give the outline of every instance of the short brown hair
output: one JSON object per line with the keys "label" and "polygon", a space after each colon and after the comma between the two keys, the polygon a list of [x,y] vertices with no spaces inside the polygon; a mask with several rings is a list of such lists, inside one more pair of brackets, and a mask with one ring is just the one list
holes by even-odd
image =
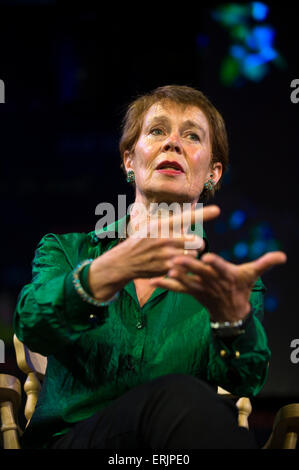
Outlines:
{"label": "short brown hair", "polygon": [[[223,169],[222,176],[227,169],[229,161],[228,157],[229,151],[227,134],[225,124],[221,115],[206,96],[200,91],[188,86],[170,85],[157,88],[151,92],[138,97],[129,105],[122,124],[122,133],[120,141],[119,148],[122,160],[125,150],[133,151],[141,132],[145,115],[151,106],[156,103],[162,101],[170,101],[187,106],[196,106],[202,110],[208,120],[212,146],[212,163],[221,162]],[[206,196],[213,196],[215,190],[220,188],[221,178],[215,187],[212,191],[204,191]],[[125,172],[123,161],[121,167]]]}

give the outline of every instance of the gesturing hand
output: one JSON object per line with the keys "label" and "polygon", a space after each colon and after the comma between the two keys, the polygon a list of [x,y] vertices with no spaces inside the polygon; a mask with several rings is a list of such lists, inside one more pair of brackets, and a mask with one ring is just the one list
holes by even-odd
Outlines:
{"label": "gesturing hand", "polygon": [[[160,218],[158,217],[153,219],[149,225],[146,220],[142,229],[138,231],[136,236],[132,235],[118,247],[113,248],[114,252],[103,256],[110,256],[117,255],[119,266],[122,260],[129,279],[144,278],[165,275],[173,265],[173,259],[185,253],[187,247],[191,248],[187,252],[189,257],[193,256],[195,259],[198,248],[201,252],[204,248],[204,241],[196,235],[191,236],[194,240],[190,240],[190,235],[184,233],[183,220],[183,214],[178,214]],[[207,207],[185,212],[184,215],[189,215],[188,219],[191,224],[197,221],[197,217],[201,217],[203,221],[211,220],[217,217],[220,211],[217,206],[207,206]],[[160,236],[166,226],[169,231],[169,236],[165,237]],[[194,249],[191,249],[193,244]]]}
{"label": "gesturing hand", "polygon": [[208,309],[212,321],[217,321],[221,322],[226,321],[233,322],[244,318],[250,311],[249,297],[253,286],[259,276],[272,267],[286,262],[287,258],[285,253],[280,251],[270,252],[253,261],[239,265],[234,264],[225,260],[219,256],[213,253],[205,253],[200,260],[195,259],[188,256],[181,256],[177,257],[173,260],[174,266],[168,273],[169,278],[154,278],[150,280],[151,285],[189,294],[194,297]]}
{"label": "gesturing hand", "polygon": [[[196,257],[198,249],[203,251],[204,247],[203,239],[195,235],[193,241],[190,241],[190,237],[184,231],[184,227],[182,214],[162,218],[155,218],[148,227],[147,219],[141,222],[137,236],[132,235],[123,242],[102,254],[91,263],[89,270],[89,275],[88,279],[90,290],[95,298],[105,301],[132,279],[141,278],[149,278],[155,276],[165,275],[173,265],[172,260],[185,252],[185,248],[189,248],[193,245],[195,249],[189,249],[187,253],[191,256]],[[221,210],[216,206],[212,205],[206,207],[184,212],[184,215],[191,215],[188,219],[191,224],[195,223],[199,220],[206,221],[216,218],[219,214]],[[170,233],[169,237],[161,238],[160,235],[165,225],[169,225]],[[157,233],[157,237],[151,238],[147,231],[154,228],[153,232]]]}

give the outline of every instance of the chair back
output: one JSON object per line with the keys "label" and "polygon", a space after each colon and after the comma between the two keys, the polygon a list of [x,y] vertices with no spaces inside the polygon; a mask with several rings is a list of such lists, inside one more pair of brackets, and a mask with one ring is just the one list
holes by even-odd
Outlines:
{"label": "chair back", "polygon": [[20,449],[19,437],[21,430],[18,424],[18,413],[21,402],[21,384],[19,379],[13,376],[6,374],[0,374],[0,419],[2,440],[4,449]]}
{"label": "chair back", "polygon": [[30,351],[14,334],[13,342],[16,354],[16,358],[19,369],[27,375],[27,378],[24,385],[24,390],[27,396],[25,408],[25,415],[28,425],[33,414],[41,387],[41,383],[43,380],[46,372],[47,362],[47,358],[38,353]]}
{"label": "chair back", "polygon": [[[22,432],[18,424],[18,411],[21,400],[21,385],[19,380],[15,377],[4,374],[0,374],[0,405],[1,431],[3,438],[3,445],[4,449],[20,449],[19,438]],[[14,334],[13,342],[16,354],[16,358],[19,369],[26,374],[27,378],[24,385],[24,390],[26,394],[25,417],[28,425],[33,414],[41,387],[41,383],[45,376],[47,365],[47,358],[38,353],[30,351]],[[280,409],[275,418],[272,434],[263,449],[296,449],[299,430],[299,403],[294,403],[286,406]],[[247,397],[238,398],[220,387],[218,387],[218,393],[236,401],[236,405],[238,409],[238,425],[248,428],[248,418],[252,410],[250,399]]]}
{"label": "chair back", "polygon": [[[1,432],[3,440],[3,445],[4,449],[20,449],[19,437],[22,435],[22,431],[18,424],[18,412],[21,402],[21,384],[18,378],[5,374],[0,374],[0,406]],[[38,353],[32,351],[26,346],[14,335],[13,340],[18,368],[26,375],[26,380],[24,384],[24,390],[26,394],[25,415],[27,427],[33,414],[41,388],[41,383],[45,376],[47,364],[47,358]]]}

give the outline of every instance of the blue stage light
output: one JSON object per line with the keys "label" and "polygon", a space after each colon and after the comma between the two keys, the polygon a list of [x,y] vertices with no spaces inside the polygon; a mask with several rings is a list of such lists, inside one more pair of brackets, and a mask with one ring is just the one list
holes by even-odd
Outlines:
{"label": "blue stage light", "polygon": [[278,57],[278,54],[273,48],[269,47],[264,47],[260,52],[260,54],[266,62],[268,62],[274,60]]}
{"label": "blue stage light", "polygon": [[252,31],[252,40],[254,41],[255,45],[256,48],[261,50],[266,47],[271,47],[273,43],[275,36],[275,32],[273,28],[265,25],[266,26],[256,26]]}
{"label": "blue stage light", "polygon": [[219,256],[220,256],[226,260],[227,261],[232,261],[232,257],[229,251],[227,250],[222,250],[219,252]]}
{"label": "blue stage light", "polygon": [[243,64],[244,68],[248,70],[251,69],[256,68],[263,64],[265,62],[261,55],[257,54],[248,54],[245,58],[243,62]]}
{"label": "blue stage light", "polygon": [[215,220],[214,228],[215,232],[221,234],[226,232],[227,228],[227,227],[224,221],[220,220],[216,221]]}
{"label": "blue stage light", "polygon": [[256,236],[257,236],[265,240],[270,240],[273,236],[273,231],[269,224],[267,222],[263,222],[265,223],[262,223],[258,226],[257,226],[255,230]]}
{"label": "blue stage light", "polygon": [[196,40],[197,46],[201,48],[207,47],[209,43],[209,38],[208,36],[203,34],[199,34],[198,36],[197,34]]}
{"label": "blue stage light", "polygon": [[231,228],[236,229],[242,226],[242,225],[246,219],[246,215],[244,211],[238,210],[237,210],[233,212],[229,220],[229,224]]}
{"label": "blue stage light", "polygon": [[255,20],[260,21],[261,21],[265,20],[267,16],[269,11],[269,7],[263,3],[259,2],[253,2],[252,5],[252,16]]}
{"label": "blue stage light", "polygon": [[246,257],[248,253],[248,244],[244,242],[238,242],[234,247],[233,252],[236,257],[240,259]]}
{"label": "blue stage light", "polygon": [[250,256],[254,259],[260,256],[266,252],[267,248],[266,242],[262,240],[257,240],[253,242],[250,248]]}
{"label": "blue stage light", "polygon": [[212,11],[212,18],[228,30],[232,43],[229,49],[229,55],[223,59],[220,71],[220,79],[223,84],[227,86],[239,86],[245,83],[245,79],[256,82],[260,81],[266,76],[271,68],[266,64],[273,63],[277,66],[282,67],[286,65],[274,46],[275,30],[272,26],[261,22],[265,21],[269,12],[269,7],[265,4],[261,2],[251,2],[253,3],[240,4],[230,3],[223,5]]}
{"label": "blue stage light", "polygon": [[235,58],[241,60],[245,57],[246,53],[245,47],[238,45],[235,44],[230,47],[230,55]]}
{"label": "blue stage light", "polygon": [[242,71],[245,76],[249,79],[255,81],[259,81],[263,78],[264,78],[268,71],[268,69],[263,58],[263,57],[258,54],[249,54],[244,60],[242,64]]}
{"label": "blue stage light", "polygon": [[268,295],[265,296],[264,304],[265,310],[271,312],[275,311],[278,307],[278,299],[273,295],[268,294]]}

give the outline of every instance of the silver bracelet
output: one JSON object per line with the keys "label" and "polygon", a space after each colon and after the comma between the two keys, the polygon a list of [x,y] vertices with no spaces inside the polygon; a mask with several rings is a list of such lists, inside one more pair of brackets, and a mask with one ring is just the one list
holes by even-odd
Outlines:
{"label": "silver bracelet", "polygon": [[120,292],[116,292],[112,298],[104,302],[100,301],[93,297],[88,294],[83,288],[80,281],[80,273],[85,266],[89,264],[94,260],[92,259],[87,259],[89,260],[85,260],[78,264],[73,273],[73,280],[72,280],[74,287],[76,291],[80,296],[83,300],[95,306],[106,306],[112,303],[118,298]]}
{"label": "silver bracelet", "polygon": [[242,328],[244,324],[244,319],[243,321],[242,319],[234,322],[210,322],[210,325],[213,332],[216,336],[223,337],[228,337],[237,336],[246,332],[244,328]]}

